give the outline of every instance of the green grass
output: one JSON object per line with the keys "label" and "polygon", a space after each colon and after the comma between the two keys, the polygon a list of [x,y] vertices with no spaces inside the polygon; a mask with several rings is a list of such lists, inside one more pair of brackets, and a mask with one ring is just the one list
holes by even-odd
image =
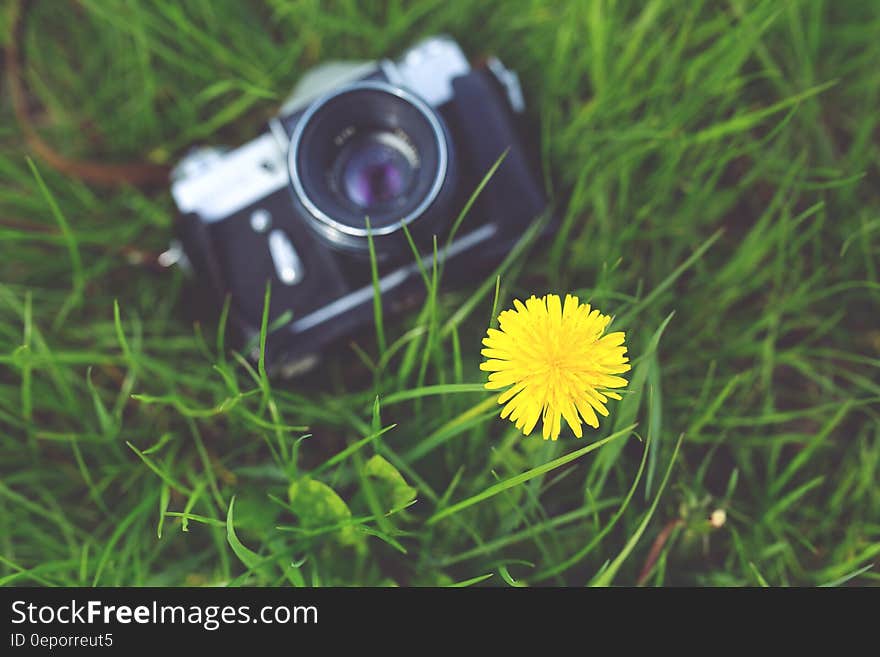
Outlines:
{"label": "green grass", "polygon": [[[440,267],[422,271],[428,302],[403,318],[384,317],[379,331],[358,336],[303,380],[276,382],[229,350],[221,321],[194,325],[188,312],[193,296],[181,274],[144,265],[167,244],[175,214],[167,189],[101,188],[59,173],[27,149],[6,92],[0,101],[0,584],[39,585],[544,585],[876,585],[880,555],[880,71],[880,12],[871,2],[845,1],[610,2],[331,2],[271,0],[256,2],[86,0],[76,3],[32,2],[22,39],[35,129],[64,155],[108,162],[173,163],[192,143],[240,143],[254,136],[304,70],[325,59],[378,57],[400,51],[421,36],[448,31],[474,55],[493,51],[521,74],[533,119],[541,118],[543,173],[563,220],[558,238],[538,247],[527,237],[497,273],[465,289],[449,290]],[[629,388],[599,429],[578,442],[566,429],[557,443],[519,436],[480,385],[480,339],[497,312],[518,296],[573,292],[616,317],[634,358]],[[727,523],[716,528],[708,520],[715,509],[726,510]],[[11,19],[4,11],[0,30],[6,43]]]}

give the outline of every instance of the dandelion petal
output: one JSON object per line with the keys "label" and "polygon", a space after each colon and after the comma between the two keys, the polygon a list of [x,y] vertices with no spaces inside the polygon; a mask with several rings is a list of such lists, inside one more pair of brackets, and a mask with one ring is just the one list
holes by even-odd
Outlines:
{"label": "dandelion petal", "polygon": [[566,295],[563,301],[558,295],[550,294],[540,298],[533,296],[523,302],[515,298],[512,308],[499,313],[499,329],[489,329],[482,343],[485,347],[481,353],[488,359],[481,364],[481,369],[490,373],[485,388],[500,391],[498,403],[503,406],[500,415],[514,423],[525,435],[529,435],[541,419],[543,438],[557,440],[564,420],[577,438],[583,437],[583,424],[598,429],[598,414],[606,416],[610,413],[605,405],[609,399],[620,400],[620,395],[608,389],[626,387],[627,380],[617,375],[630,371],[624,332],[604,333],[612,318],[587,304],[581,304],[575,295]]}

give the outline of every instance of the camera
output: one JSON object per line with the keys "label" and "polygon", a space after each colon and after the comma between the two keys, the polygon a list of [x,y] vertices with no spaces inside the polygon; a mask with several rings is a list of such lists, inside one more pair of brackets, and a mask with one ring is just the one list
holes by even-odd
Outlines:
{"label": "camera", "polygon": [[[178,225],[179,262],[192,272],[217,309],[230,297],[229,321],[242,345],[253,344],[260,331],[266,286],[270,286],[269,327],[264,358],[271,371],[291,376],[307,370],[332,343],[372,325],[374,317],[374,265],[383,312],[389,314],[411,307],[427,290],[422,273],[431,271],[435,257],[442,262],[445,282],[462,284],[497,265],[548,204],[522,118],[524,103],[517,76],[494,57],[472,67],[455,40],[440,35],[421,41],[396,60],[327,63],[308,71],[261,136],[235,149],[201,148],[188,154],[173,171],[171,193],[181,215]],[[457,230],[452,227],[469,202],[474,201]]]}

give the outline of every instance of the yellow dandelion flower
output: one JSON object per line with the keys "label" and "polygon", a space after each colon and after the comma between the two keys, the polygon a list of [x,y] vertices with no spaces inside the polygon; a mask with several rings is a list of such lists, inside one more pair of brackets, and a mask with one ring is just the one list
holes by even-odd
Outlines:
{"label": "yellow dandelion flower", "polygon": [[487,347],[480,352],[489,359],[480,366],[482,370],[491,372],[485,387],[491,390],[507,389],[498,396],[498,404],[505,404],[500,417],[509,419],[527,436],[541,418],[544,439],[557,439],[561,430],[561,417],[565,420],[579,439],[582,435],[582,421],[597,429],[599,424],[596,413],[607,416],[606,401],[610,398],[621,400],[620,395],[607,389],[625,387],[628,381],[616,375],[630,370],[623,331],[602,335],[612,318],[586,304],[581,304],[576,296],[566,295],[564,305],[556,293],[539,298],[533,296],[524,303],[514,299],[514,308],[503,311],[498,317],[500,330],[490,328],[482,343]]}

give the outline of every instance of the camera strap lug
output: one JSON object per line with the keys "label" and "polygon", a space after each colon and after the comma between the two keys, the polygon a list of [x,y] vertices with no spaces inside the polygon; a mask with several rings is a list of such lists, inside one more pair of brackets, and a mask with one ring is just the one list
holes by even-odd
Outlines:
{"label": "camera strap lug", "polygon": [[182,244],[179,239],[172,239],[168,248],[159,255],[157,259],[158,264],[164,268],[170,268],[175,265],[188,274],[192,274],[192,265],[187,257]]}

